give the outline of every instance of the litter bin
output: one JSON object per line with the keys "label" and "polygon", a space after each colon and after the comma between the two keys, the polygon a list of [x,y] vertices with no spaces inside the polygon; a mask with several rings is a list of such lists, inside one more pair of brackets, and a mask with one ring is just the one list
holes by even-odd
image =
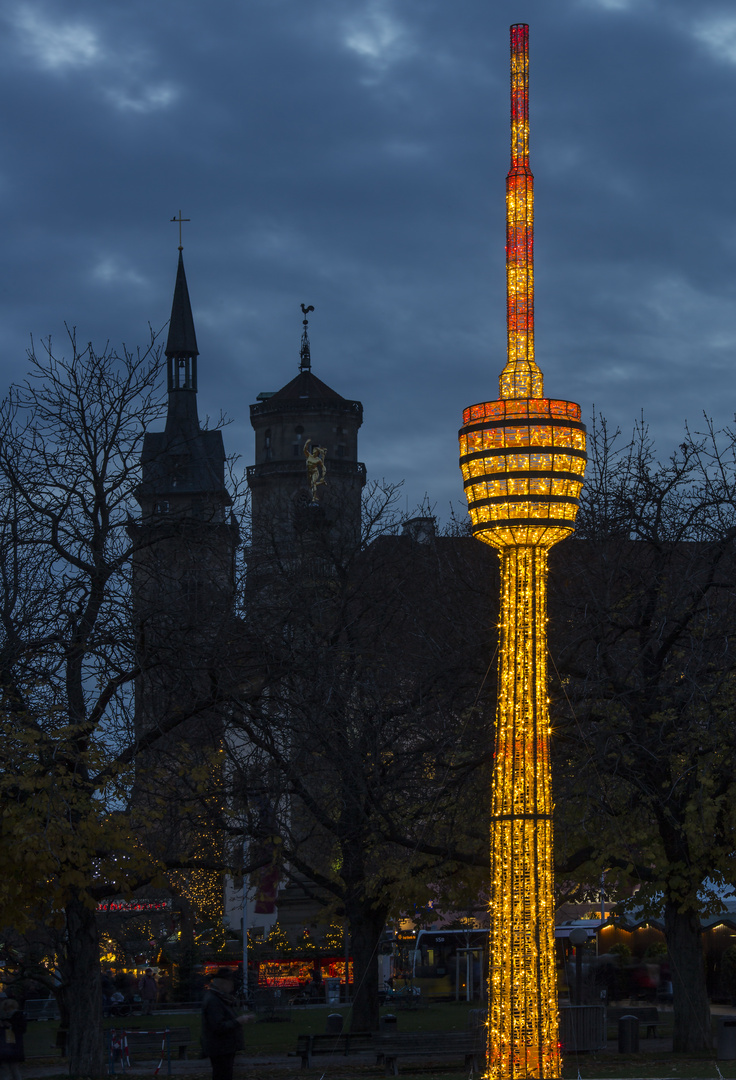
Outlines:
{"label": "litter bin", "polygon": [[392,1014],[387,1014],[379,1019],[379,1030],[389,1033],[389,1034],[397,1031],[397,1017]]}
{"label": "litter bin", "polygon": [[342,1033],[343,1023],[343,1017],[341,1013],[332,1013],[327,1015],[325,1033],[329,1035],[336,1035]]}
{"label": "litter bin", "polygon": [[339,978],[326,978],[324,980],[326,1004],[340,1004],[340,982]]}
{"label": "litter bin", "polygon": [[717,1019],[717,1060],[736,1060],[736,1016],[719,1016]]}
{"label": "litter bin", "polygon": [[639,1018],[634,1015],[625,1015],[620,1018],[618,1026],[618,1048],[620,1053],[635,1053],[639,1052]]}

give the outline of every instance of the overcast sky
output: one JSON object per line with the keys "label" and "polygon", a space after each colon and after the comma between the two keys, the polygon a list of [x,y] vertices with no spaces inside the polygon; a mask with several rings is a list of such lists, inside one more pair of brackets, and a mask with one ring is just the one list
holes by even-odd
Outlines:
{"label": "overcast sky", "polygon": [[259,392],[278,389],[297,373],[302,302],[316,306],[310,324],[313,371],[342,395],[365,404],[359,452],[371,478],[405,479],[409,508],[427,494],[441,516],[463,499],[456,440],[464,406],[496,397],[505,355],[505,178],[509,163],[509,23],[530,23],[531,159],[536,195],[536,342],[547,394],[580,402],[586,417],[595,408],[628,430],[643,408],[663,457],[676,444],[686,420],[697,429],[705,412],[721,425],[733,421],[736,326],[736,5],[730,0],[211,0],[5,0],[0,11],[0,196],[1,204],[0,384],[24,374],[29,337],[62,340],[64,321],[76,326],[82,341],[140,343],[169,318],[179,235],[170,218],[183,211],[185,260],[200,350],[200,414],[231,416],[225,445],[251,464],[254,444],[247,411]]}

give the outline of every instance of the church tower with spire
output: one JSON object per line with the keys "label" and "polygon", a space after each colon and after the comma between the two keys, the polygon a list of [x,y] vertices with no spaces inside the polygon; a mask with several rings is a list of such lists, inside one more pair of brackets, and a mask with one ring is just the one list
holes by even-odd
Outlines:
{"label": "church tower with spire", "polygon": [[358,459],[358,431],[362,423],[362,403],[346,399],[328,386],[313,373],[308,328],[308,314],[315,308],[302,304],[303,322],[298,375],[276,392],[262,393],[250,408],[250,419],[255,432],[255,464],[249,467],[247,475],[252,501],[254,548],[262,550],[288,548],[297,533],[309,530],[327,531],[335,538],[354,545],[360,537],[361,495],[366,478],[365,467]]}
{"label": "church tower with spire", "polygon": [[142,479],[136,495],[141,509],[140,519],[129,527],[135,543],[132,587],[134,615],[143,670],[154,669],[158,674],[140,678],[136,695],[136,726],[139,732],[172,722],[183,706],[211,694],[219,650],[231,631],[235,590],[234,569],[238,530],[230,515],[231,498],[225,483],[225,453],[221,431],[201,429],[197,408],[197,362],[199,354],[182,254],[180,249],[166,349],[168,404],[164,431],[145,433],[141,457]]}
{"label": "church tower with spire", "polygon": [[147,433],[144,438],[142,458],[142,481],[138,496],[144,523],[167,520],[196,522],[215,526],[226,521],[231,500],[224,481],[225,453],[221,431],[202,430],[197,409],[197,359],[199,355],[182,254],[180,250],[166,349],[168,404],[165,431]]}

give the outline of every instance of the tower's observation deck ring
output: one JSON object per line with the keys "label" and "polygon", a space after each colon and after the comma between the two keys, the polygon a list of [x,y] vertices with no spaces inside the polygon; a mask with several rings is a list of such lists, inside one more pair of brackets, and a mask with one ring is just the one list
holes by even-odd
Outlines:
{"label": "tower's observation deck ring", "polygon": [[550,547],[573,532],[586,461],[586,437],[579,404],[548,398],[502,399],[474,405],[464,410],[460,439],[460,461],[474,536],[498,548],[522,544]]}

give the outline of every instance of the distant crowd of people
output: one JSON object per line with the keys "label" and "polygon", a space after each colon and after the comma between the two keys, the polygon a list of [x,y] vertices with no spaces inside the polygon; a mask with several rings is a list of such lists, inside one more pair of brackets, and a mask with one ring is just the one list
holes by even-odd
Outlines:
{"label": "distant crowd of people", "polygon": [[[213,1080],[232,1080],[235,1054],[244,1048],[243,1026],[256,1017],[239,1007],[236,986],[242,982],[242,974],[227,968],[221,968],[204,981],[204,994],[202,1004],[202,1051],[211,1060]],[[164,1002],[168,993],[168,983],[164,975],[157,980],[151,968],[147,968],[139,979],[124,973],[114,978],[111,972],[102,972],[103,1012],[105,1016],[127,1015],[135,1004],[145,1016],[152,1014],[158,1002]],[[25,1060],[24,1043],[27,1021],[18,1001],[3,994],[0,998],[0,1080],[22,1080],[21,1063]]]}
{"label": "distant crowd of people", "polygon": [[168,1002],[169,986],[169,978],[164,974],[157,980],[151,968],[146,968],[142,977],[138,980],[131,974],[123,973],[114,978],[111,972],[103,972],[101,981],[103,1010],[103,1016],[124,1016],[139,1010],[145,1015],[152,1015],[158,1003]]}

